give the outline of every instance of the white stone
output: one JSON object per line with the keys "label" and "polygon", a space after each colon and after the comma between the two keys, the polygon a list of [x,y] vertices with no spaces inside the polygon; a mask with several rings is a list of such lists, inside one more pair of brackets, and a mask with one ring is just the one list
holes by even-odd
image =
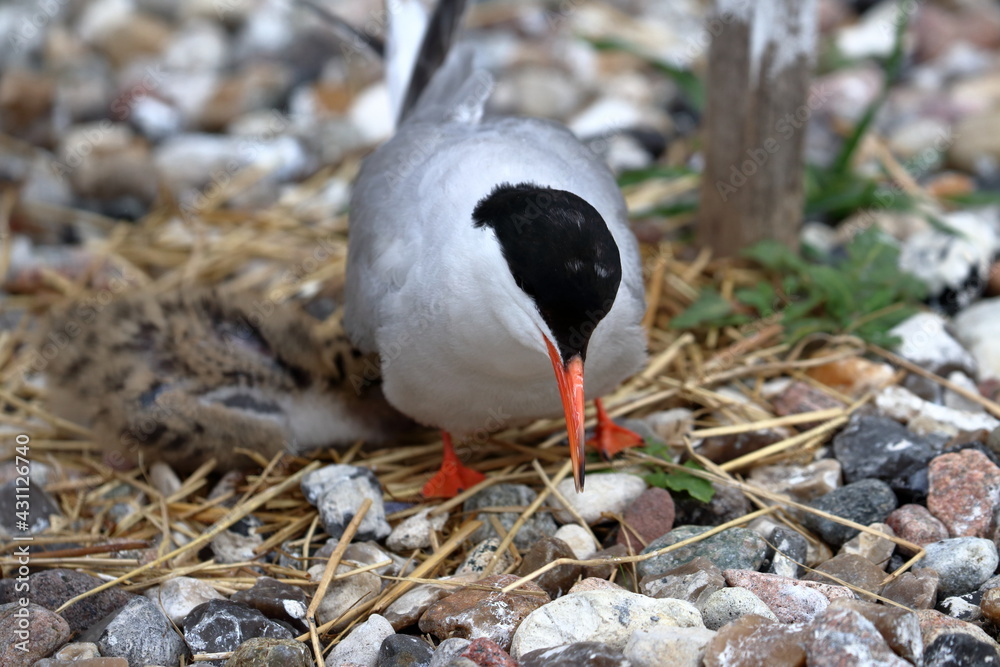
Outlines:
{"label": "white stone", "polygon": [[[456,571],[456,575],[460,575],[483,572],[496,553],[501,541],[497,536],[480,542],[470,551],[465,560]],[[514,561],[509,549],[501,555],[493,572],[497,573],[505,571]]]}
{"label": "white stone", "polygon": [[991,379],[1000,379],[1000,338],[996,335],[1000,321],[1000,296],[980,301],[959,313],[954,319],[955,334],[970,352],[975,360],[980,380]]}
{"label": "white stone", "polygon": [[958,308],[966,308],[978,297],[989,270],[992,260],[1000,244],[997,209],[955,211],[942,217],[942,222],[958,234],[954,234],[936,229],[915,233],[902,244],[899,260],[900,268],[921,279],[928,287],[932,295],[940,295],[946,290],[954,290],[954,304],[948,304]]}
{"label": "white stone", "polygon": [[[629,504],[639,497],[646,488],[645,480],[637,476],[624,473],[608,473],[587,476],[585,490],[581,493],[576,493],[573,479],[565,479],[556,486],[558,490],[574,510],[590,525],[602,521],[602,513],[622,513]],[[556,499],[550,496],[548,503],[555,508],[554,515],[560,523],[571,523],[577,519]]]}
{"label": "white stone", "polygon": [[590,532],[578,524],[574,523],[569,523],[559,528],[553,536],[564,541],[569,545],[577,559],[584,560],[590,558],[597,550],[598,546],[595,542]]}
{"label": "white stone", "polygon": [[749,590],[741,587],[727,587],[714,592],[708,598],[702,608],[702,617],[706,627],[712,630],[717,630],[730,622],[748,614],[754,614],[777,621],[777,617],[761,599]]}
{"label": "white stone", "polygon": [[965,370],[975,369],[975,362],[971,354],[949,333],[947,320],[941,315],[931,312],[922,312],[914,315],[890,330],[891,335],[901,340],[895,351],[902,357],[927,370],[934,372],[947,368],[957,368]]}
{"label": "white stone", "polygon": [[368,667],[376,667],[381,645],[384,639],[396,633],[390,623],[382,616],[378,614],[372,614],[365,622],[357,626],[341,641],[335,646],[327,657],[325,663],[329,667],[339,667],[346,664]]}
{"label": "white stone", "polygon": [[893,51],[895,40],[895,27],[900,19],[900,4],[893,2],[881,2],[865,14],[861,22],[838,29],[835,41],[837,49],[842,55],[851,60],[857,60],[874,57],[888,57]]}
{"label": "white stone", "polygon": [[535,610],[522,621],[513,638],[510,654],[516,659],[531,651],[585,641],[599,641],[622,650],[635,632],[661,627],[704,627],[701,616],[693,605],[685,601],[673,599],[657,599],[622,590],[593,590],[565,595]]}
{"label": "white stone", "polygon": [[175,624],[180,625],[186,616],[198,605],[212,600],[221,600],[226,598],[204,580],[188,577],[177,577],[167,580],[158,586],[145,591],[145,595],[160,607],[167,618]]}
{"label": "white stone", "polygon": [[952,436],[972,436],[983,430],[990,431],[1000,426],[1000,421],[983,412],[975,413],[961,411],[926,401],[904,388],[897,386],[889,386],[875,396],[875,404],[879,411],[891,418],[904,422],[910,430],[919,435],[941,433]]}
{"label": "white stone", "polygon": [[371,86],[360,93],[349,111],[350,120],[366,143],[373,144],[378,143],[388,138],[393,133],[394,121],[390,109],[389,93],[385,84],[380,82]]}
{"label": "white stone", "polygon": [[386,542],[389,549],[398,552],[425,548],[432,545],[432,533],[442,530],[449,516],[445,512],[432,517],[428,516],[433,508],[426,508],[417,514],[407,518],[393,529]]}
{"label": "white stone", "polygon": [[[364,571],[342,579],[332,581],[327,590],[326,594],[316,610],[317,620],[321,625],[339,618],[350,609],[373,599],[381,592],[381,580],[375,573]],[[307,571],[310,579],[318,582],[322,577],[326,565],[315,565]],[[351,571],[355,568],[345,564],[339,564],[336,570],[336,574],[342,574]],[[333,630],[339,630],[340,626],[335,626]]]}
{"label": "white stone", "polygon": [[661,627],[650,630],[636,632],[629,639],[624,649],[624,654],[633,667],[700,667],[709,642],[714,638],[716,632],[707,628],[689,627],[684,628],[674,627]]}
{"label": "white stone", "polygon": [[[959,411],[970,412],[982,412],[984,409],[982,405],[969,399],[962,395],[949,389],[945,389],[943,397],[943,402],[946,407]],[[967,375],[960,371],[952,371],[947,377],[948,381],[970,392],[974,395],[979,395],[979,390],[975,382]]]}

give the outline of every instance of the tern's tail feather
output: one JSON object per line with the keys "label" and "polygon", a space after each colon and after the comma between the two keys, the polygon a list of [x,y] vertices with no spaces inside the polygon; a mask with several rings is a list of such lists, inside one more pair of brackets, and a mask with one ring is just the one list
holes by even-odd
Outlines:
{"label": "tern's tail feather", "polygon": [[421,43],[428,27],[429,15],[420,0],[387,0],[386,5],[388,17],[388,32],[385,47],[385,74],[394,119],[398,122],[404,115],[404,102],[414,66],[421,48]]}
{"label": "tern's tail feather", "polygon": [[[493,84],[492,78],[487,72],[474,68],[472,48],[451,48],[466,5],[466,0],[440,0],[432,15],[428,18],[422,14],[418,18],[416,9],[401,9],[407,5],[419,5],[419,0],[405,0],[399,4],[400,10],[392,14],[388,44],[389,66],[388,77],[391,97],[398,123],[414,121],[446,121],[475,122],[479,120]],[[413,48],[414,27],[419,20],[425,25],[418,50],[404,51]],[[403,81],[407,81],[404,95],[399,94]],[[407,20],[412,23],[408,26],[398,25]]]}

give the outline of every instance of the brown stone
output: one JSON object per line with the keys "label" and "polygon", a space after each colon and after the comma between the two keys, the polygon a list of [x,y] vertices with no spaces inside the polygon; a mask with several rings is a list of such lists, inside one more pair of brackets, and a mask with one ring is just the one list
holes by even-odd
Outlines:
{"label": "brown stone", "polygon": [[[771,401],[776,414],[783,416],[843,407],[843,403],[830,395],[804,382],[794,381],[779,395]],[[807,430],[820,424],[817,422],[809,422],[797,425],[800,430]]]}
{"label": "brown stone", "polygon": [[1000,469],[981,452],[972,448],[941,455],[933,459],[929,465],[929,490],[926,508],[945,525],[951,537],[969,537],[990,538],[994,511],[1000,503]]}
{"label": "brown stone", "polygon": [[829,609],[839,608],[852,610],[859,613],[874,625],[894,652],[915,664],[919,664],[923,654],[923,648],[918,617],[912,612],[898,607],[857,600],[842,598],[832,601]]}
{"label": "brown stone", "polygon": [[887,364],[870,361],[861,357],[849,357],[824,364],[809,369],[805,372],[815,380],[851,397],[858,397],[868,391],[882,386],[892,378],[894,371]]}
{"label": "brown stone", "polygon": [[806,664],[805,642],[807,638],[806,626],[795,624],[782,624],[750,613],[722,627],[708,645],[704,659],[704,667],[758,667],[762,665],[800,667]]}
{"label": "brown stone", "polygon": [[825,610],[817,616],[811,635],[806,643],[809,667],[847,667],[851,665],[867,664],[891,667],[905,667],[910,664],[892,652],[886,641],[873,625],[861,614],[851,609],[831,607]]}
{"label": "brown stone", "polygon": [[984,616],[995,625],[1000,625],[1000,588],[991,588],[984,592],[979,605]]}
{"label": "brown stone", "polygon": [[650,542],[664,535],[673,528],[675,510],[673,498],[669,492],[657,487],[652,487],[643,492],[639,497],[628,506],[623,514],[624,521],[617,536],[617,543],[631,548],[632,552],[639,553]]}
{"label": "brown stone", "polygon": [[[570,546],[562,540],[557,538],[547,536],[539,540],[528,550],[516,572],[520,576],[528,575],[560,558],[576,558]],[[573,585],[579,577],[582,570],[580,565],[563,564],[549,570],[532,580],[553,598],[559,597]]]}
{"label": "brown stone", "polygon": [[911,572],[905,572],[896,579],[885,585],[881,593],[883,597],[913,609],[930,609],[936,604],[939,578],[938,573],[928,568],[916,568]]}
{"label": "brown stone", "polygon": [[472,640],[481,637],[486,637],[508,651],[513,635],[522,620],[530,613],[551,600],[544,590],[530,582],[515,591],[506,594],[498,591],[484,590],[480,587],[502,587],[520,579],[515,575],[491,575],[477,582],[477,588],[465,588],[452,594],[431,606],[421,618],[419,624],[421,632],[432,634],[441,639],[460,637]]}
{"label": "brown stone", "polygon": [[841,554],[821,564],[816,568],[801,578],[805,581],[812,581],[829,583],[835,585],[841,585],[834,578],[873,593],[879,593],[886,572],[866,558],[855,554]]}
{"label": "brown stone", "polygon": [[[949,537],[947,527],[924,506],[916,504],[906,504],[896,509],[887,517],[886,522],[896,533],[898,537],[918,545],[923,546]],[[903,551],[911,552],[900,547]]]}
{"label": "brown stone", "polygon": [[[53,611],[69,600],[105,582],[95,577],[68,569],[54,569],[34,573],[28,577],[32,602]],[[111,588],[83,599],[64,610],[60,615],[66,620],[72,632],[77,633],[86,630],[110,613],[119,609],[138,595],[115,588]],[[17,601],[19,595],[15,590],[16,579],[0,580],[0,604]]]}
{"label": "brown stone", "polygon": [[[613,563],[603,564],[585,566],[582,573],[583,578],[591,578],[608,579],[616,571],[618,566]],[[628,555],[627,549],[622,545],[617,544],[608,548],[600,550],[591,555],[587,560],[593,560],[623,557]]]}
{"label": "brown stone", "polygon": [[895,550],[896,544],[888,537],[895,537],[895,531],[885,523],[872,523],[868,527],[879,532],[886,537],[863,531],[848,541],[840,548],[839,554],[853,554],[863,557],[880,568],[882,572]]}
{"label": "brown stone", "polygon": [[[56,613],[36,604],[28,604],[24,606],[15,602],[0,612],[0,665],[13,667],[28,666],[51,654],[68,641],[70,637],[70,628],[66,621]],[[22,641],[27,650],[21,650],[17,645]],[[27,635],[17,635],[22,631]]]}

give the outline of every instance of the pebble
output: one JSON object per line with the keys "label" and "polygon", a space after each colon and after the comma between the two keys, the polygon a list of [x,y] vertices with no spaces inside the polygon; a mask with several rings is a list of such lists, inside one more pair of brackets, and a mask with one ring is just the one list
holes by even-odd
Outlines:
{"label": "pebble", "polygon": [[[522,560],[515,573],[520,576],[526,576],[560,558],[573,559],[575,556],[568,544],[554,537],[546,537],[535,543],[523,556]],[[532,581],[548,593],[551,598],[557,598],[570,588],[580,576],[582,569],[581,565],[563,564],[549,570]]]}
{"label": "pebble", "polygon": [[852,554],[860,556],[884,570],[895,550],[896,544],[889,537],[896,537],[895,531],[886,523],[873,523],[867,527],[882,533],[885,537],[863,531],[844,544],[838,553],[839,555]]}
{"label": "pebble", "polygon": [[[527,485],[499,484],[480,491],[465,502],[463,508],[465,514],[470,516],[478,510],[491,507],[528,507],[537,497],[537,493]],[[535,512],[517,533],[514,543],[519,550],[526,551],[535,542],[543,537],[554,534],[557,528],[555,521],[548,512]],[[496,518],[506,531],[510,530],[521,515],[520,511],[490,512],[490,515]],[[489,521],[484,521],[484,525],[475,531],[470,538],[474,542],[480,542],[493,537],[499,537]]]}
{"label": "pebble", "polygon": [[223,595],[219,593],[207,582],[203,580],[189,577],[175,577],[158,586],[145,590],[145,596],[157,604],[169,620],[173,623],[179,625],[188,614],[198,605],[211,600],[220,600],[225,599]]}
{"label": "pebble", "polygon": [[625,656],[631,663],[632,667],[700,667],[709,643],[717,633],[706,628],[690,627],[683,628],[661,627],[645,631],[637,631],[629,639],[624,649]]}
{"label": "pebble", "polygon": [[550,648],[537,649],[528,652],[520,657],[519,661],[520,667],[579,667],[583,665],[590,667],[634,667],[621,650],[610,646],[603,642],[589,641]]}
{"label": "pebble", "polygon": [[512,659],[510,655],[495,643],[484,637],[480,637],[472,641],[461,654],[462,657],[466,657],[482,667],[518,667],[517,663]]}
{"label": "pebble", "polygon": [[9,603],[0,606],[0,664],[11,667],[29,666],[37,661],[50,655],[67,642],[70,637],[70,629],[68,623],[59,615],[36,604]]}
{"label": "pebble", "polygon": [[[452,660],[459,659],[464,651],[471,643],[468,639],[456,637],[446,639],[440,643],[434,653],[428,667],[445,667],[451,664]],[[470,665],[474,665],[474,662],[469,661]]]}
{"label": "pebble", "polygon": [[779,623],[756,615],[746,615],[721,628],[707,646],[704,662],[705,667],[758,667],[762,665],[806,665],[805,643],[808,636],[807,625],[791,623]]}
{"label": "pebble", "polygon": [[925,546],[926,556],[920,563],[924,567],[932,569],[939,574],[939,598],[965,594],[975,590],[995,572],[1000,561],[996,545],[991,540],[973,537],[961,537],[942,540]]}
{"label": "pebble", "polygon": [[[193,653],[210,653],[234,651],[247,639],[259,637],[281,639],[295,639],[292,631],[285,625],[267,618],[260,612],[237,603],[226,600],[214,600],[199,605],[185,618],[182,626],[185,640]],[[222,665],[222,661],[207,661],[206,665]]]}
{"label": "pebble", "polygon": [[836,459],[823,459],[804,466],[786,465],[761,466],[750,470],[749,481],[760,487],[778,494],[786,494],[799,503],[807,503],[834,490],[841,486],[842,466]]}
{"label": "pebble", "polygon": [[1000,317],[1000,296],[989,299],[984,299],[960,312],[954,319],[954,327],[958,338],[975,359],[975,367],[981,380],[992,378],[1000,380],[1000,348],[996,340],[996,323]]}
{"label": "pebble", "polygon": [[681,493],[675,501],[675,509],[674,524],[682,524],[704,526],[716,526],[739,518],[750,512],[750,504],[745,494],[738,489],[717,484],[712,498],[707,504]]}
{"label": "pebble", "polygon": [[979,596],[974,593],[970,593],[962,596],[953,596],[945,598],[937,604],[936,609],[949,616],[957,619],[971,623],[981,623],[982,616],[982,611],[979,605],[971,601]]}
{"label": "pebble", "polygon": [[939,576],[936,571],[925,567],[916,568],[911,572],[905,572],[882,588],[881,596],[913,609],[925,609],[934,608],[938,595]]}
{"label": "pebble", "polygon": [[749,590],[762,600],[781,622],[786,623],[808,622],[829,606],[830,600],[842,597],[853,598],[854,594],[849,588],[810,581],[796,580],[748,570],[725,570],[723,574],[729,586],[739,586]]}
{"label": "pebble", "polygon": [[[886,483],[875,479],[866,479],[846,485],[827,494],[810,504],[813,508],[865,525],[883,521],[897,506],[896,496]],[[806,514],[802,520],[805,526],[815,531],[824,541],[833,546],[839,547],[856,535],[858,530],[812,514]]]}
{"label": "pebble", "polygon": [[377,661],[372,664],[381,667],[406,667],[427,665],[433,656],[434,648],[426,641],[418,637],[408,635],[392,634],[383,640],[377,654]]}
{"label": "pebble", "polygon": [[[985,631],[975,625],[954,619],[934,610],[917,610],[924,650],[924,665],[934,664],[943,667],[947,665],[968,665],[997,664],[997,652],[1000,647]],[[975,662],[967,661],[979,659]]]}
{"label": "pebble", "polygon": [[[705,558],[717,566],[720,570],[733,569],[747,569],[756,570],[763,562],[767,549],[767,545],[762,538],[750,529],[739,527],[733,527],[700,541],[641,562],[637,564],[637,572],[640,579],[660,575],[700,556]],[[678,526],[666,535],[652,542],[642,553],[647,554],[699,535],[711,529],[707,526]]]}
{"label": "pebble", "polygon": [[378,614],[371,614],[368,619],[354,627],[347,636],[338,643],[328,654],[325,662],[327,667],[335,667],[346,664],[360,665],[366,667],[375,667],[379,658],[379,648],[384,640],[394,635],[395,631],[393,627],[386,618]]}
{"label": "pebble", "polygon": [[944,377],[956,369],[972,375],[977,367],[974,357],[949,333],[950,323],[940,314],[933,312],[920,312],[910,317],[891,329],[889,334],[901,340],[895,349],[897,354],[926,370]]}
{"label": "pebble", "polygon": [[[316,610],[317,621],[320,625],[339,618],[351,609],[357,605],[371,600],[381,592],[382,580],[374,572],[364,571],[342,579],[331,581],[326,593]],[[310,578],[317,582],[322,576],[326,565],[316,565],[308,570]],[[336,569],[336,574],[342,574],[357,569],[353,566],[342,562]],[[334,629],[342,629],[338,624]]]}
{"label": "pebble", "polygon": [[860,415],[854,417],[843,430],[833,438],[833,451],[842,468],[845,483],[850,483],[868,479],[878,479],[887,483],[893,490],[910,488],[912,476],[923,470],[931,459],[938,453],[930,441],[911,433],[897,421],[876,415]]}
{"label": "pebble", "polygon": [[[876,594],[880,591],[885,574],[882,568],[866,558],[855,554],[840,554],[819,565],[802,578],[806,581],[815,581],[836,584],[838,579],[859,588]],[[823,575],[831,575],[829,578]]]}
{"label": "pebble", "polygon": [[597,550],[597,546],[591,533],[586,529],[578,524],[571,523],[560,527],[553,536],[569,545],[573,552],[576,559],[581,560],[587,560],[594,556]]}
{"label": "pebble", "polygon": [[[456,571],[457,575],[473,574],[482,573],[493,559],[502,541],[499,537],[491,537],[476,545],[471,549],[463,562]],[[513,564],[514,560],[509,551],[504,551],[498,560],[495,571],[503,571]]]}
{"label": "pebble", "polygon": [[[407,564],[407,560],[398,555],[383,549],[377,543],[370,541],[359,542],[355,541],[348,545],[343,554],[343,562],[356,564],[358,566],[372,566],[386,562],[372,571],[378,574],[388,576],[397,576],[405,573],[401,569],[405,566],[412,569],[413,563]],[[333,553],[339,544],[339,540],[332,538],[314,555],[318,559],[328,559]]]}
{"label": "pebble", "polygon": [[831,601],[829,610],[840,609],[848,609],[858,613],[872,623],[895,653],[915,664],[920,664],[923,653],[923,645],[918,616],[915,613],[893,606],[845,598],[839,598]]}
{"label": "pebble", "polygon": [[33,485],[28,488],[27,501],[32,509],[28,526],[25,532],[23,525],[19,525],[15,509],[18,497],[22,497],[23,503],[23,486],[19,490],[15,478],[0,485],[0,518],[0,537],[5,539],[15,536],[35,535],[46,531],[50,526],[50,516],[60,517],[62,513],[57,502],[39,486]]}
{"label": "pebble", "polygon": [[362,521],[355,538],[359,541],[384,539],[392,532],[386,519],[381,487],[375,475],[369,469],[347,465],[328,465],[309,474],[302,478],[301,487],[307,501],[317,507],[323,527],[331,537],[339,538],[355,515],[365,499],[371,499],[372,503]]}
{"label": "pebble", "polygon": [[[589,526],[611,518],[613,514],[621,515],[629,505],[637,500],[646,489],[646,483],[640,476],[624,473],[607,473],[592,476],[588,478],[585,492],[576,493],[573,479],[566,479],[557,484],[557,489],[569,505]],[[547,502],[554,510],[555,518],[562,523],[573,523],[576,519],[555,496],[550,496]]]}
{"label": "pebble", "polygon": [[976,440],[984,431],[988,432],[1000,425],[1000,421],[982,412],[974,413],[957,410],[924,400],[902,386],[887,386],[875,396],[875,405],[881,413],[905,423],[912,432],[923,435],[944,434],[949,437],[964,440]]}
{"label": "pebble", "polygon": [[746,588],[738,587],[728,587],[719,590],[709,596],[701,609],[702,617],[707,628],[711,630],[717,630],[736,619],[749,614],[753,614],[774,620],[778,620],[776,616],[762,600]]}
{"label": "pebble", "polygon": [[311,653],[305,644],[291,639],[280,639],[261,637],[255,637],[244,641],[224,664],[224,667],[313,667],[314,663]]}
{"label": "pebble", "polygon": [[[529,582],[517,590],[509,593],[469,588],[462,589],[448,596],[431,606],[418,622],[421,632],[432,634],[441,639],[456,636],[472,639],[486,637],[506,650],[510,647],[515,631],[526,617],[549,601],[549,596],[538,586]],[[477,586],[488,586],[503,587],[519,579],[514,575],[492,575],[477,582]]]}
{"label": "pebble", "polygon": [[877,665],[889,667],[904,667],[911,664],[895,654],[873,624],[858,612],[845,608],[828,608],[819,614],[814,621],[814,628],[806,644],[809,665],[824,666],[844,665],[845,656],[850,656],[851,664],[866,665]]}
{"label": "pebble", "polygon": [[447,513],[441,513],[433,517],[427,516],[435,508],[427,508],[406,519],[394,528],[386,541],[386,546],[396,552],[407,552],[417,549],[423,549],[432,545],[432,535],[442,530],[448,518]]}
{"label": "pebble", "polygon": [[[820,390],[802,381],[794,381],[789,383],[781,393],[770,399],[776,415],[783,416],[843,407],[843,403],[839,400]],[[819,422],[809,422],[798,425],[800,430],[807,430],[819,425]]]}
{"label": "pebble", "polygon": [[[90,642],[72,642],[62,647],[52,655],[52,659],[57,660],[76,661],[101,657],[97,645]],[[118,657],[114,660],[120,660]]]}
{"label": "pebble", "polygon": [[929,491],[926,508],[945,525],[951,537],[991,537],[995,511],[1000,505],[1000,469],[982,452],[972,449],[965,449],[960,451],[941,455],[932,460],[929,467]]}
{"label": "pebble", "polygon": [[808,555],[808,541],[796,531],[780,525],[771,524],[763,536],[767,544],[766,565],[763,571],[782,576],[797,578],[801,564],[805,563]]}
{"label": "pebble", "polygon": [[176,665],[187,652],[187,646],[157,605],[145,597],[138,596],[132,599],[119,610],[89,628],[80,636],[80,640],[96,644],[104,657],[124,657],[131,664]]}
{"label": "pebble", "polygon": [[514,659],[535,650],[579,642],[600,641],[621,651],[633,633],[658,627],[704,627],[700,614],[694,606],[687,602],[671,599],[656,599],[622,590],[596,590],[566,595],[535,610],[522,621],[514,636],[510,651]]}
{"label": "pebble", "polygon": [[640,581],[641,589],[645,594],[655,598],[670,598],[683,600],[691,603],[700,610],[712,594],[725,587],[726,583],[721,570],[713,563],[704,557],[698,556],[684,564],[661,574],[644,578]]}
{"label": "pebble", "polygon": [[415,625],[430,606],[452,593],[454,589],[444,586],[439,586],[431,584],[420,584],[405,592],[385,609],[384,616],[396,631]]}
{"label": "pebble", "polygon": [[1000,588],[990,588],[983,593],[980,605],[981,610],[986,619],[995,625],[1000,625]]}
{"label": "pebble", "polygon": [[669,492],[661,488],[653,487],[646,490],[624,510],[622,524],[619,530],[616,542],[625,546],[635,552],[641,551],[647,544],[669,532],[673,528],[675,510],[673,498]]}
{"label": "pebble", "polygon": [[[128,661],[123,658],[111,657],[96,657],[77,660],[68,660],[48,658],[37,661],[32,667],[130,667]],[[13,663],[11,667],[20,667],[17,663]]]}
{"label": "pebble", "polygon": [[[31,599],[33,603],[53,611],[69,600],[104,583],[101,579],[69,569],[58,568],[37,572],[29,575],[27,583],[31,592]],[[116,588],[111,588],[83,599],[60,613],[69,625],[71,632],[77,634],[84,631],[109,614],[122,607],[137,596]],[[0,581],[0,604],[16,602],[21,594],[15,590],[16,580],[8,578]]]}
{"label": "pebble", "polygon": [[905,504],[895,510],[886,518],[886,522],[895,532],[898,537],[918,545],[923,546],[949,537],[948,528],[924,506],[915,504]]}
{"label": "pebble", "polygon": [[892,380],[895,371],[887,364],[870,361],[862,357],[850,357],[833,361],[812,368],[807,371],[807,375],[819,382],[832,388],[848,396],[858,397],[869,391],[884,386]]}
{"label": "pebble", "polygon": [[[607,562],[603,564],[588,565],[584,567],[582,576],[586,578],[592,578],[607,579],[613,575],[617,570],[618,566],[613,562]],[[629,554],[623,545],[616,545],[595,552],[590,558],[592,560],[611,559],[623,557]]]}
{"label": "pebble", "polygon": [[303,630],[309,601],[305,593],[302,589],[287,583],[279,581],[271,577],[263,576],[256,579],[253,586],[249,589],[236,592],[230,597],[231,601],[243,604],[259,611],[269,618],[287,622],[296,627]]}

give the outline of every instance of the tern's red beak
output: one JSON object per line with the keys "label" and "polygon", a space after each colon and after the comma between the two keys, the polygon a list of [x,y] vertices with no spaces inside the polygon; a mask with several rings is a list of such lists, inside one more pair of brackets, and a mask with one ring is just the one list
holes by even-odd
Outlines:
{"label": "tern's red beak", "polygon": [[585,466],[584,439],[584,408],[585,410],[583,363],[581,356],[576,355],[564,364],[559,353],[548,337],[544,337],[549,355],[555,374],[567,424],[570,453],[576,490],[582,492],[584,485]]}

